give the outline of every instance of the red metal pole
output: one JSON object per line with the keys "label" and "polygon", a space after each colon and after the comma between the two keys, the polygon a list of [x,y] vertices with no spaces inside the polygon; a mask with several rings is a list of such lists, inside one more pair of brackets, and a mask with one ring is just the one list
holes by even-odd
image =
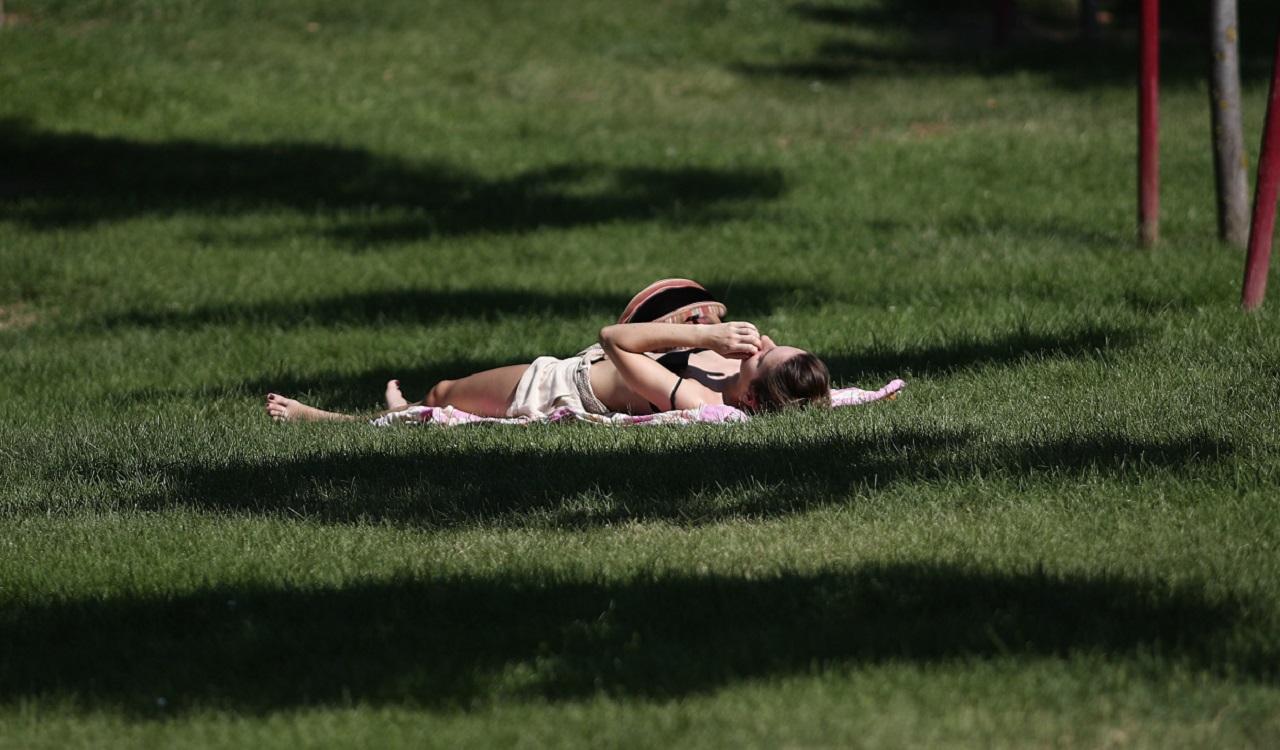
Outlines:
{"label": "red metal pole", "polygon": [[1142,0],[1139,105],[1139,208],[1140,240],[1143,247],[1153,247],[1159,238],[1159,107],[1158,102],[1159,80],[1159,0]]}
{"label": "red metal pole", "polygon": [[1242,304],[1245,310],[1254,310],[1262,304],[1265,293],[1277,206],[1277,194],[1280,187],[1280,36],[1278,36],[1259,163],[1245,273],[1242,291]]}

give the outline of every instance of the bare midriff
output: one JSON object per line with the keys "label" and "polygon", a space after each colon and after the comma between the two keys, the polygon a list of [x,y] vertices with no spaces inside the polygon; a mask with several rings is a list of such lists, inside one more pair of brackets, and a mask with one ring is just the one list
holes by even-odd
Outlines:
{"label": "bare midriff", "polygon": [[[632,391],[611,361],[605,359],[592,364],[589,373],[591,386],[597,398],[610,410],[635,414],[646,414],[651,411],[649,401]],[[724,358],[713,351],[704,351],[691,354],[689,364],[682,376],[700,382],[718,395],[723,387],[723,380],[737,373],[741,366],[741,361]],[[671,406],[666,403],[658,403],[658,407],[663,410]]]}

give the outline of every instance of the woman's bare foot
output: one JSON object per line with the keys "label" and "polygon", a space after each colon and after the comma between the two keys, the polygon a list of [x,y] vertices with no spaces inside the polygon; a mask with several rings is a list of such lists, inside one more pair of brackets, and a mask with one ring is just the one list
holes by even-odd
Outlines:
{"label": "woman's bare foot", "polygon": [[282,422],[291,421],[315,421],[352,420],[357,418],[346,415],[324,411],[278,394],[271,393],[267,395],[266,410],[273,420]]}
{"label": "woman's bare foot", "polygon": [[398,410],[403,409],[408,406],[408,402],[403,395],[400,386],[400,381],[396,380],[391,380],[386,384],[385,397],[386,408],[389,410]]}

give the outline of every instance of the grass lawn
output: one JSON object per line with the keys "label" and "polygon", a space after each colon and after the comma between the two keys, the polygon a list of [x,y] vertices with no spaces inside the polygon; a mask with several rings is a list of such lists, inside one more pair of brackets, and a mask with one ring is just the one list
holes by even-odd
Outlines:
{"label": "grass lawn", "polygon": [[[857,0],[827,4],[732,0],[418,1],[10,0],[0,39],[0,747],[621,746],[1276,747],[1280,742],[1280,299],[1249,316],[1237,308],[1243,253],[1217,244],[1203,48],[1175,2],[1165,42],[1163,244],[1152,254],[1136,250],[1132,3],[1106,3],[1116,14],[1093,47],[1074,41],[1071,3],[1029,0],[1013,47],[991,48],[985,1]],[[267,389],[335,409],[370,411],[393,376],[415,400],[437,379],[579,349],[649,280],[672,275],[696,277],[775,339],[821,353],[840,384],[876,387],[897,376],[911,383],[897,402],[698,428],[609,429],[580,425],[380,430],[361,424],[275,425],[261,411]],[[1275,9],[1244,2],[1246,142],[1258,143]]]}

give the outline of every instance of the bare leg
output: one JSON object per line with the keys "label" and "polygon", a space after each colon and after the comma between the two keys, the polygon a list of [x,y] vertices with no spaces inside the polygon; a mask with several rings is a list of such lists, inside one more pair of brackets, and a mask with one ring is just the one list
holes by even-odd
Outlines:
{"label": "bare leg", "polygon": [[[479,416],[504,417],[512,401],[515,389],[528,365],[512,365],[476,373],[457,380],[439,381],[421,404],[434,407],[450,405]],[[275,421],[355,421],[363,418],[319,409],[290,398],[272,393],[267,396],[266,411]],[[398,380],[388,381],[385,393],[388,412],[400,411],[410,406],[401,393]]]}
{"label": "bare leg", "polygon": [[493,417],[505,417],[520,379],[529,365],[523,364],[496,368],[473,374],[457,380],[444,380],[433,387],[423,403],[428,406],[453,406],[458,409],[480,416]]}
{"label": "bare leg", "polygon": [[267,395],[266,412],[276,421],[358,421],[358,417],[321,410],[298,401],[276,394],[272,393]]}

